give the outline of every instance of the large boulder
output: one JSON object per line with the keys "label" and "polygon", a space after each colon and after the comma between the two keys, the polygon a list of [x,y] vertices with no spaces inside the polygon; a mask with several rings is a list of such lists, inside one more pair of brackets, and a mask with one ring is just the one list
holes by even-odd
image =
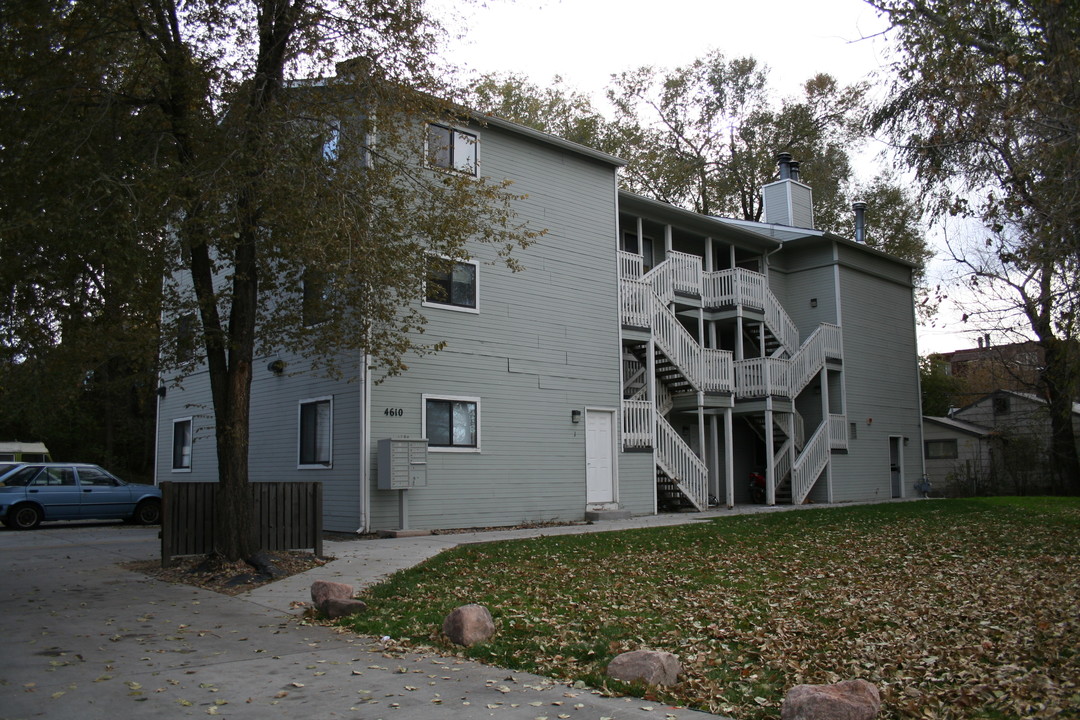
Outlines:
{"label": "large boulder", "polygon": [[608,664],[607,673],[610,677],[627,682],[642,681],[647,684],[661,686],[675,684],[683,670],[677,657],[669,652],[650,650],[636,650],[619,654]]}
{"label": "large boulder", "polygon": [[357,614],[367,609],[366,604],[361,600],[350,598],[331,597],[326,600],[320,609],[329,619],[335,619],[352,615]]}
{"label": "large boulder", "polygon": [[445,617],[443,625],[443,632],[450,640],[456,644],[468,647],[488,640],[495,634],[495,625],[488,608],[478,604],[468,604],[454,609]]}
{"label": "large boulder", "polygon": [[865,680],[857,679],[829,685],[796,685],[787,692],[782,706],[781,720],[871,720],[876,717],[880,709],[880,696],[877,687]]}
{"label": "large boulder", "polygon": [[349,599],[353,598],[355,591],[352,585],[337,582],[321,580],[317,580],[311,584],[310,591],[313,604],[319,611],[325,612],[325,606],[327,601],[332,598],[345,599]]}

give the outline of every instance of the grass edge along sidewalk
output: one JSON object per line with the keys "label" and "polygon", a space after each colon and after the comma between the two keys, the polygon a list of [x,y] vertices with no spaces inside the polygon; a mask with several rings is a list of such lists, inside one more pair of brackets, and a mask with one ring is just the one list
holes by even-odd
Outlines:
{"label": "grass edge along sidewalk", "polygon": [[[1079,717],[1080,693],[1080,498],[985,498],[813,509],[792,513],[739,516],[682,526],[495,542],[457,547],[364,592],[370,610],[348,622],[357,633],[392,637],[396,644],[462,654],[497,666],[587,683],[594,687],[751,720],[778,717],[783,694],[793,685],[863,677],[882,690],[883,718],[960,718]],[[687,673],[678,685],[661,690],[623,685],[602,675],[607,663],[618,653],[639,648],[663,649],[678,654]],[[440,634],[442,618],[454,607],[474,601],[490,607],[500,631],[489,643],[467,649],[450,646]]]}

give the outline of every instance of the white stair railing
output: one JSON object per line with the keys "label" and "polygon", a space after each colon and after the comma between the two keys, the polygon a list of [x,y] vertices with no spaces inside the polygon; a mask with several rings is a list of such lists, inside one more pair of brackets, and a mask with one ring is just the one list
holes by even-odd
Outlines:
{"label": "white stair railing", "polygon": [[651,329],[655,341],[662,352],[679,370],[696,391],[732,391],[734,386],[734,373],[730,351],[703,348],[691,334],[686,330],[658,295],[649,279],[650,272],[643,280],[625,279],[620,283],[620,299],[622,307],[622,322],[626,325]]}
{"label": "white stair railing", "polygon": [[618,251],[619,267],[619,277],[624,278],[639,279],[643,274],[643,258],[639,254],[622,251]]}
{"label": "white stair railing", "polygon": [[706,466],[666,420],[657,415],[656,424],[657,445],[656,450],[656,461],[662,472],[668,476],[699,511],[705,510],[708,505],[708,471]]}
{"label": "white stair railing", "polygon": [[651,448],[653,443],[653,423],[654,409],[652,403],[647,400],[624,400],[622,404],[623,415],[622,420],[624,448]]}
{"label": "white stair railing", "polygon": [[797,505],[803,503],[817,479],[825,468],[828,462],[830,454],[829,431],[829,423],[821,423],[792,465],[792,503]]}
{"label": "white stair railing", "polygon": [[846,415],[840,414],[829,414],[829,426],[830,448],[838,450],[848,450],[848,425]]}
{"label": "white stair railing", "polygon": [[763,311],[766,325],[784,348],[790,353],[800,346],[798,329],[770,288],[764,275],[740,267],[726,270],[705,272],[702,284],[702,302],[705,307],[746,306],[759,308]]}
{"label": "white stair railing", "polygon": [[829,358],[842,358],[842,336],[839,326],[822,323],[807,339],[791,358],[765,357],[735,361],[736,383],[736,392],[739,397],[761,397],[769,395],[792,398],[798,395],[821,369]]}

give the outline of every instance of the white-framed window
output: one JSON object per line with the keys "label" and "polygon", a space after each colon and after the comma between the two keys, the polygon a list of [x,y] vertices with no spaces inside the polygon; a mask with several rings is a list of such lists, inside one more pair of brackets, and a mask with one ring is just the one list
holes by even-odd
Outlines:
{"label": "white-framed window", "polygon": [[335,121],[328,123],[320,139],[322,140],[321,154],[324,161],[331,164],[336,161],[339,155],[339,144],[341,137],[341,129],[339,123]]}
{"label": "white-framed window", "polygon": [[298,469],[320,469],[332,467],[332,432],[333,400],[332,396],[300,400],[298,412]]}
{"label": "white-framed window", "polygon": [[198,320],[196,313],[190,312],[177,317],[175,343],[175,359],[178,364],[187,363],[194,359],[196,350],[195,341],[196,324]]}
{"label": "white-framed window", "polygon": [[936,440],[925,440],[926,459],[954,459],[958,458],[958,444],[956,439],[940,439]]}
{"label": "white-framed window", "polygon": [[433,452],[480,452],[480,398],[423,394],[422,399],[422,420],[424,435],[428,441],[429,450]]}
{"label": "white-framed window", "polygon": [[172,450],[172,472],[190,472],[192,465],[192,417],[173,419]]}
{"label": "white-framed window", "polygon": [[448,265],[447,261],[433,258],[432,263],[425,286],[425,295],[424,306],[438,307],[465,312],[479,313],[478,298],[479,293],[478,282],[478,263],[472,260],[455,262]]}
{"label": "white-framed window", "polygon": [[309,327],[319,324],[327,320],[329,315],[329,283],[326,273],[312,269],[305,269],[302,280],[302,301],[301,308],[303,326]]}
{"label": "white-framed window", "polygon": [[445,125],[430,123],[427,130],[427,158],[431,167],[456,171],[475,176],[478,174],[479,153],[479,139],[476,134]]}

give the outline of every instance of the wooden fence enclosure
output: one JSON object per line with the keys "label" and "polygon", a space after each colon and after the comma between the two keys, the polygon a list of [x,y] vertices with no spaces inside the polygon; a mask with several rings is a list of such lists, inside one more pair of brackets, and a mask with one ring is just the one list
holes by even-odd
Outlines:
{"label": "wooden fence enclosure", "polygon": [[[322,556],[322,482],[251,482],[250,487],[261,549],[266,550],[312,549],[317,556]],[[161,532],[161,562],[166,567],[177,556],[206,554],[212,550],[214,538],[214,512],[217,483],[165,481],[161,483],[163,506]]]}

